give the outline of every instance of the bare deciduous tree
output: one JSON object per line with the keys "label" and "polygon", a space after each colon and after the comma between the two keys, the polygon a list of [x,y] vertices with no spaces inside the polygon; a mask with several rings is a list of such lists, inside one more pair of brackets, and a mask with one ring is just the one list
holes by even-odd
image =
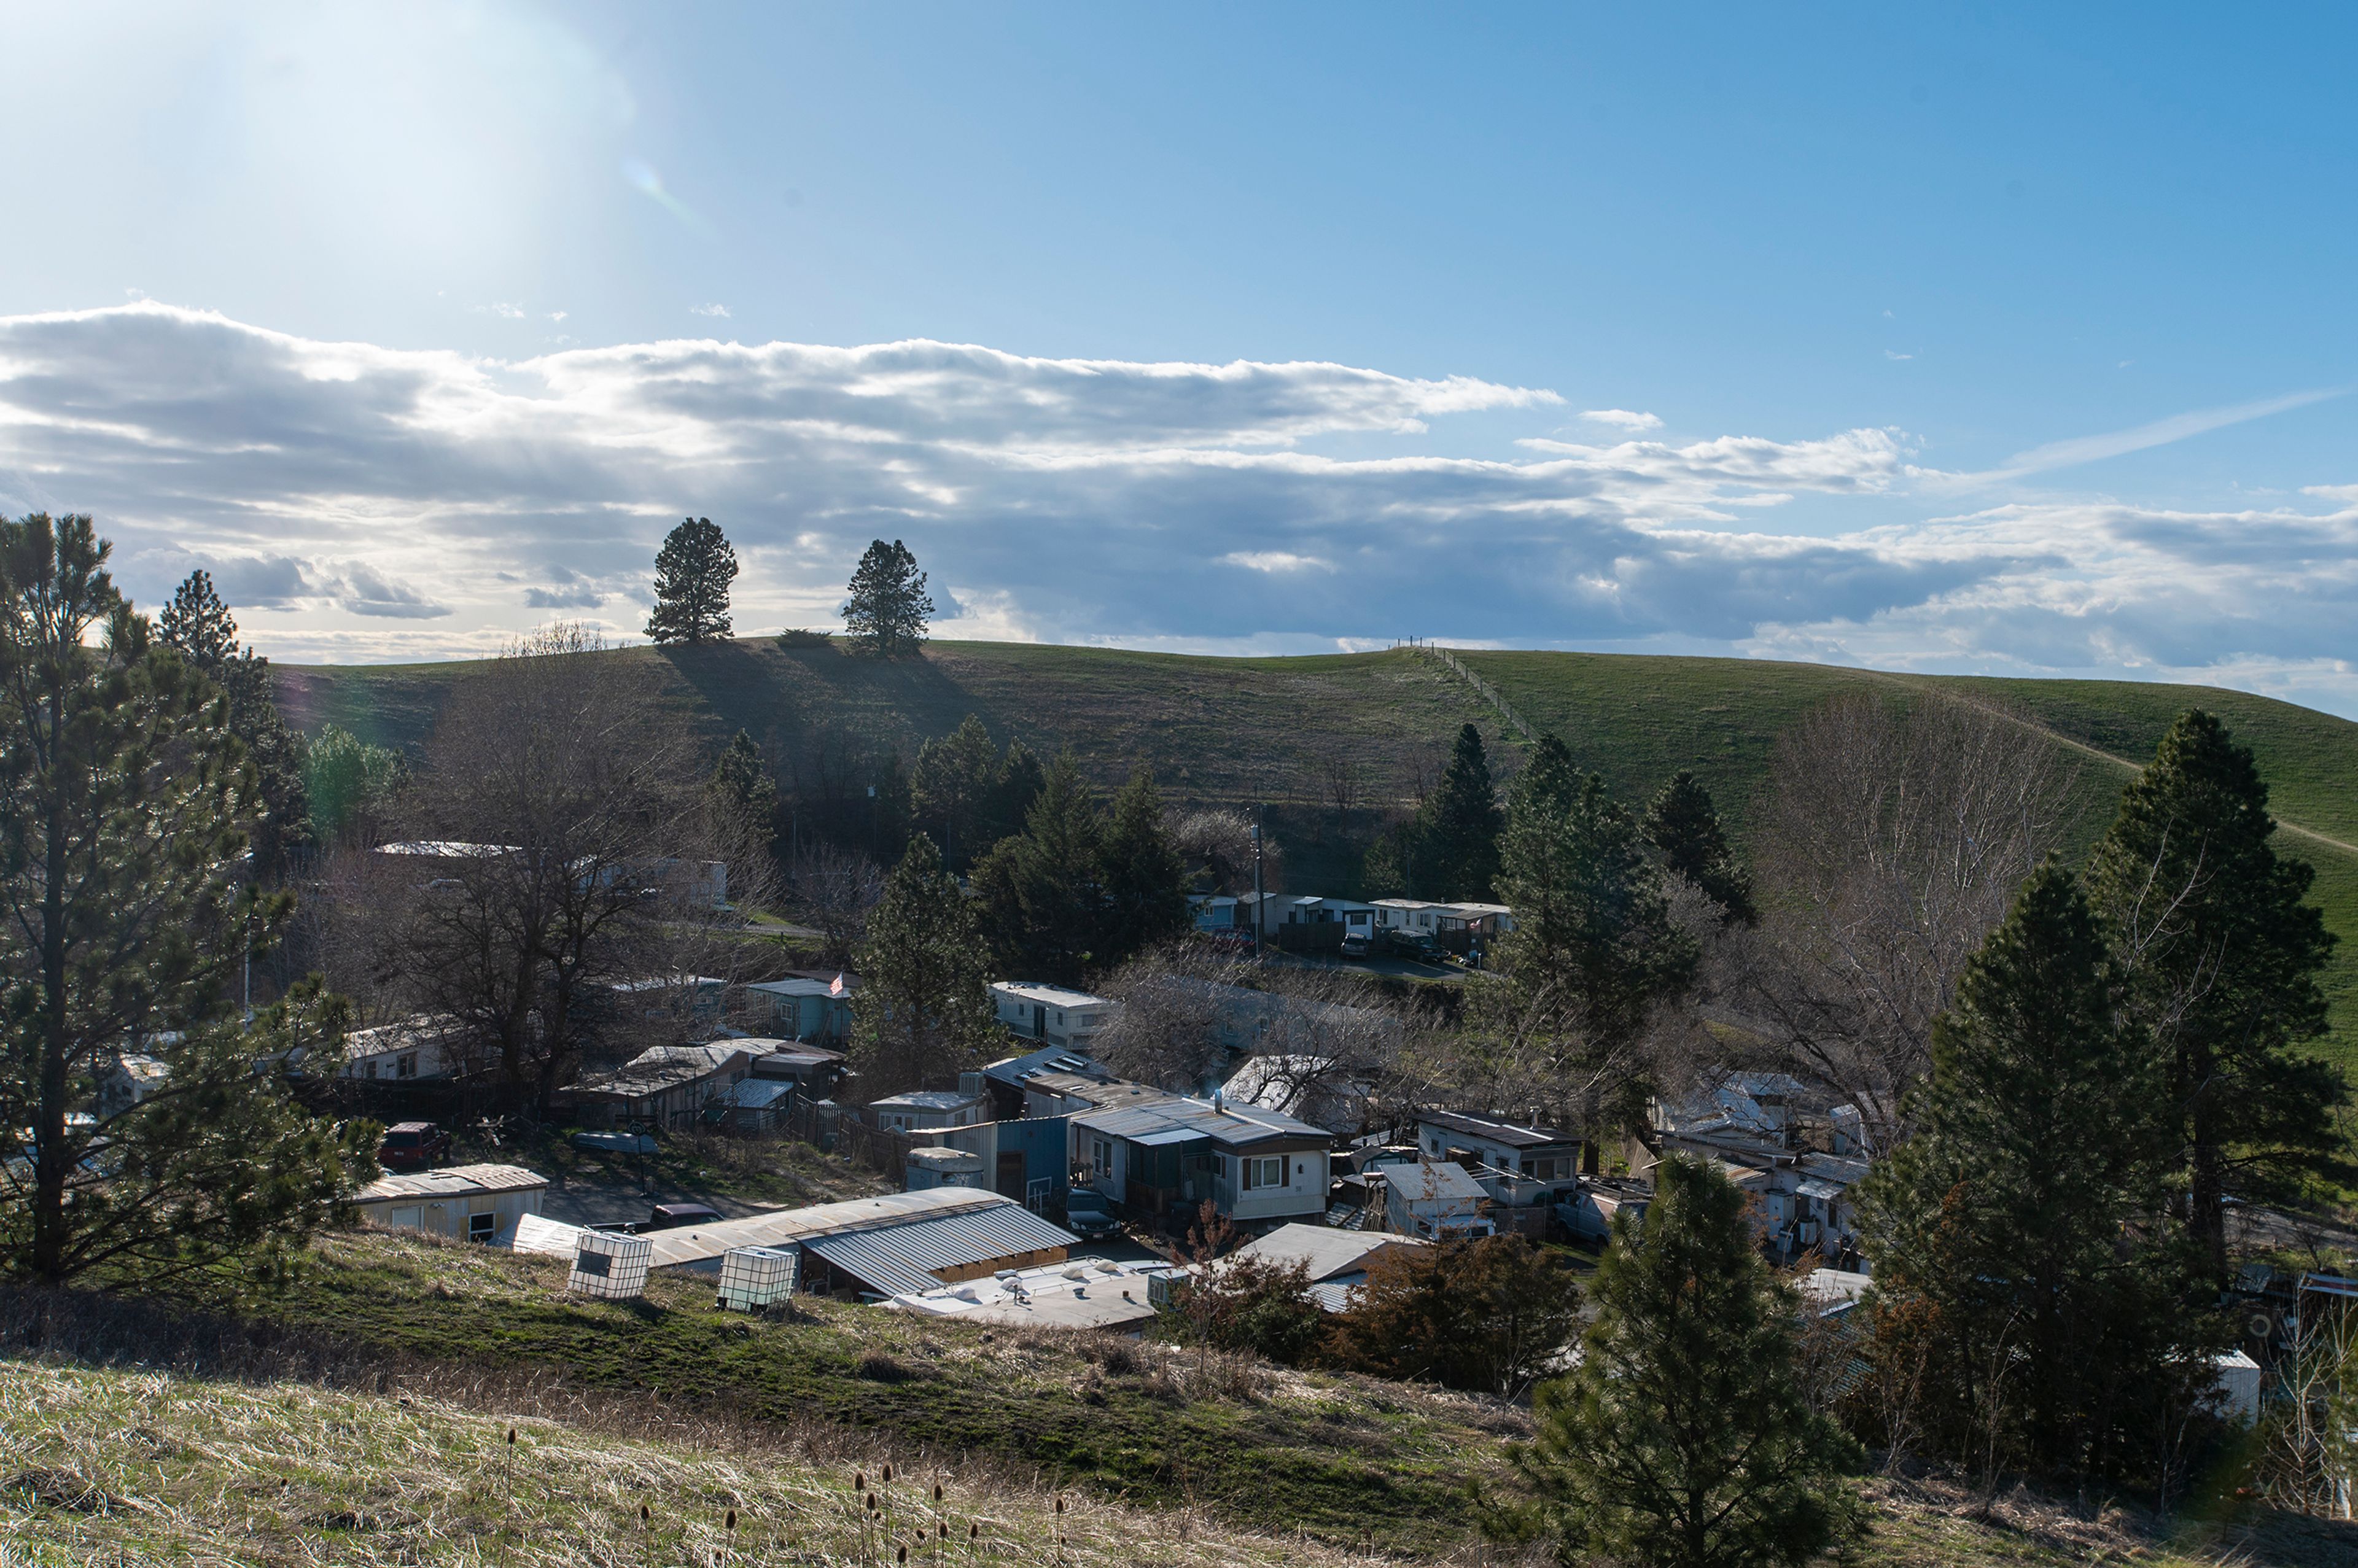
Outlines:
{"label": "bare deciduous tree", "polygon": [[1360,805],[1363,797],[1363,770],[1357,757],[1346,746],[1338,742],[1329,746],[1318,758],[1318,777],[1324,803],[1335,808],[1339,825],[1347,830],[1351,815]]}
{"label": "bare deciduous tree", "polygon": [[[610,655],[584,628],[559,624],[525,640],[454,693],[427,749],[427,768],[406,803],[406,831],[434,847],[423,854],[381,855],[381,875],[406,885],[383,894],[394,914],[400,982],[423,1011],[452,1016],[480,1038],[511,1103],[546,1105],[607,1028],[644,1034],[614,1003],[614,986],[689,973],[732,980],[743,952],[737,918],[719,905],[713,867],[725,866],[733,898],[762,902],[766,855],[721,797],[704,786],[708,764],[685,724],[662,705],[649,670]],[[605,1054],[625,1055],[642,1040],[621,1039]]]}
{"label": "bare deciduous tree", "polygon": [[1093,1048],[1099,1059],[1127,1077],[1178,1091],[1200,1093],[1226,1082],[1258,1103],[1275,1105],[1339,1131],[1357,1132],[1368,1125],[1419,1034],[1411,1019],[1353,971],[1265,967],[1210,951],[1197,944],[1183,944],[1141,957],[1115,973],[1098,989],[1120,1004]]}
{"label": "bare deciduous tree", "polygon": [[[1232,894],[1250,892],[1253,883],[1253,821],[1250,814],[1240,808],[1198,810],[1180,816],[1172,829],[1172,841],[1189,864],[1206,872],[1214,891]],[[1282,891],[1283,860],[1282,849],[1272,838],[1262,844],[1263,886],[1270,892]]]}
{"label": "bare deciduous tree", "polygon": [[1720,955],[1727,964],[1725,997],[1804,1069],[1855,1102],[1873,1133],[1887,1141],[1899,1130],[1899,1096],[1929,1068],[1931,1022],[1948,1006],[1965,959],[2002,919],[2019,884],[2061,838],[2075,773],[2050,738],[1994,707],[1927,695],[1907,706],[1859,695],[1834,699],[1808,716],[1779,739],[1757,859],[1764,916],[1757,931],[1733,934]]}
{"label": "bare deciduous tree", "polygon": [[867,855],[820,840],[806,844],[795,858],[787,903],[795,917],[822,937],[822,963],[830,967],[849,964],[854,948],[866,937],[870,914],[882,895],[883,872]]}

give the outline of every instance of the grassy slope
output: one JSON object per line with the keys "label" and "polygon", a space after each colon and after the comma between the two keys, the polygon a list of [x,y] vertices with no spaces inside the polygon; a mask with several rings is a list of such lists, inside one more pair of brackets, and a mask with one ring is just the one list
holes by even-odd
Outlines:
{"label": "grassy slope", "polygon": [[[877,665],[827,648],[789,650],[752,639],[708,650],[631,650],[615,656],[660,663],[670,689],[718,739],[744,728],[777,757],[797,754],[832,728],[914,753],[917,745],[978,713],[1000,738],[1019,737],[1044,753],[1069,745],[1097,777],[1110,784],[1144,762],[1172,795],[1195,801],[1320,801],[1323,764],[1338,754],[1357,762],[1371,801],[1401,798],[1411,786],[1410,754],[1427,754],[1469,719],[1497,738],[1497,715],[1433,661],[1403,652],[1282,659],[1221,659],[1030,644],[934,643],[922,662]],[[2337,1009],[2336,1054],[2358,1065],[2358,725],[2281,702],[2223,690],[2146,684],[1927,677],[1759,661],[1546,653],[1479,653],[1463,656],[1534,722],[1552,730],[1628,798],[1640,799],[1680,766],[1694,766],[1718,797],[1740,842],[1779,730],[1820,702],[1844,691],[1934,688],[2003,700],[2052,730],[2082,760],[2079,838],[2101,832],[2116,792],[2181,708],[2198,703],[2219,713],[2256,752],[2288,833],[2287,846],[2318,867],[2317,896],[2343,943],[2329,984]],[[308,730],[330,719],[384,744],[419,744],[462,665],[280,668],[282,696],[294,719]],[[1296,845],[1296,881],[1325,866],[1315,847]]]}
{"label": "grassy slope", "polygon": [[[1249,1363],[1197,1372],[1186,1353],[1102,1336],[999,1336],[823,1303],[784,1322],[712,1313],[702,1287],[668,1281],[637,1308],[566,1298],[556,1264],[423,1241],[373,1236],[327,1241],[309,1281],[273,1308],[276,1329],[225,1342],[93,1306],[66,1336],[91,1359],[0,1357],[0,1562],[55,1564],[124,1561],[392,1563],[832,1563],[869,1561],[847,1519],[851,1471],[893,1458],[900,1478],[887,1493],[903,1527],[934,1517],[928,1485],[940,1477],[954,1538],[980,1518],[989,1562],[1163,1564],[1368,1562],[1350,1549],[1372,1540],[1381,1557],[1466,1560],[1476,1519],[1466,1485],[1495,1477],[1524,1418],[1498,1403],[1364,1379],[1297,1375]],[[1844,1560],[1849,1568],[2040,1568],[2136,1558],[2163,1568],[2285,1567],[2349,1561],[2353,1530],[2263,1513],[2223,1532],[2016,1496],[1985,1510],[1951,1485],[1874,1481],[1874,1533]],[[1057,1553],[1053,1497],[1069,1486],[1068,1548]]]}
{"label": "grassy slope", "polygon": [[[600,1303],[566,1295],[561,1262],[370,1234],[322,1241],[315,1263],[287,1293],[241,1303],[272,1324],[422,1357],[464,1357],[497,1366],[560,1365],[580,1385],[609,1390],[656,1390],[674,1400],[721,1400],[749,1418],[786,1430],[808,1421],[875,1431],[901,1446],[967,1454],[1161,1508],[1195,1502],[1260,1526],[1347,1541],[1372,1527],[1404,1550],[1438,1551],[1469,1530],[1463,1483],[1491,1469],[1501,1433],[1520,1433],[1523,1418],[1496,1402],[1341,1377],[1268,1373],[1246,1398],[1215,1368],[1206,1387],[1187,1358],[1165,1354],[1135,1367],[1100,1367],[1066,1336],[1020,1335],[936,1324],[876,1309],[813,1302],[783,1322],[714,1311],[709,1279],[658,1276],[644,1303]],[[1077,1344],[1101,1347],[1115,1342],[1092,1335]]]}
{"label": "grassy slope", "polygon": [[[949,1478],[939,1508],[931,1501],[932,1467],[886,1488],[889,1525],[863,1533],[854,1521],[853,1469],[708,1438],[652,1441],[514,1411],[486,1413],[447,1400],[339,1392],[291,1381],[253,1385],[139,1372],[0,1362],[0,1444],[10,1455],[0,1490],[0,1561],[52,1568],[120,1563],[499,1564],[511,1568],[604,1568],[625,1563],[888,1563],[917,1530],[946,1522],[955,1542],[916,1552],[916,1562],[1134,1566],[1150,1534],[1156,1563],[1244,1565],[1344,1562],[1338,1554],[1197,1519],[1146,1515],[1091,1498],[1059,1520],[1051,1494],[990,1476]],[[966,1545],[971,1524],[984,1531],[976,1552]]]}

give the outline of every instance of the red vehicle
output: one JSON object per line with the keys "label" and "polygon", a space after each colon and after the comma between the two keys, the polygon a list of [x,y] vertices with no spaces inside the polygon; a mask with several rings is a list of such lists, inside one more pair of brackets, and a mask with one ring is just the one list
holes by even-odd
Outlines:
{"label": "red vehicle", "polygon": [[377,1152],[380,1165],[389,1171],[422,1171],[449,1154],[451,1144],[450,1136],[427,1120],[400,1122],[388,1129]]}

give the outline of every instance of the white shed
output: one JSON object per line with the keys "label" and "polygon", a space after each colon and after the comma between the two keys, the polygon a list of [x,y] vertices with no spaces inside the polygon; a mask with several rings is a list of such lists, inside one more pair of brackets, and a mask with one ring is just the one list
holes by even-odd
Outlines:
{"label": "white shed", "polygon": [[363,1222],[380,1227],[409,1230],[488,1244],[513,1231],[521,1217],[539,1215],[548,1184],[547,1178],[517,1166],[475,1163],[411,1173],[384,1175],[358,1191],[352,1200]]}

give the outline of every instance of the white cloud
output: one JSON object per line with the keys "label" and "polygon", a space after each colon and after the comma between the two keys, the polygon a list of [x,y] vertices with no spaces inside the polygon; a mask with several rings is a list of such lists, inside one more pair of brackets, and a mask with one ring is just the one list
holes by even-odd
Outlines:
{"label": "white cloud", "polygon": [[2201,434],[2349,395],[2351,386],[2309,390],[2215,409],[2192,411],[2125,430],[2051,442],[2013,456],[1993,470],[1978,473],[1950,476],[1959,485],[1984,485],[2107,459],[2180,441]]}
{"label": "white cloud", "polygon": [[730,313],[727,306],[718,303],[709,303],[688,307],[689,313],[702,317],[725,319],[730,317]]}
{"label": "white cloud", "polygon": [[[946,633],[1141,645],[1324,649],[1395,635],[1815,657],[1928,668],[2161,674],[2280,687],[2358,710],[2358,678],[2342,667],[2358,594],[2358,490],[2321,486],[2297,506],[2218,514],[2048,502],[1892,522],[1947,476],[1920,466],[1908,436],[1871,427],[1797,439],[1524,441],[1514,459],[1449,456],[1426,433],[1452,413],[1555,410],[1554,394],[1461,377],[1422,381],[1341,364],[1047,360],[924,341],[851,348],[681,341],[574,350],[512,362],[302,339],[146,302],[105,310],[0,319],[0,510],[92,511],[114,540],[125,588],[152,606],[195,564],[217,572],[252,640],[278,657],[418,659],[491,650],[556,609],[635,638],[654,548],[684,513],[715,517],[738,545],[737,622],[747,630],[831,622],[851,567],[871,538],[905,538],[943,589]],[[1758,525],[1802,496],[1823,531],[1856,501],[1873,514],[1832,536]]]}
{"label": "white cloud", "polygon": [[1300,572],[1307,569],[1332,573],[1336,569],[1334,563],[1320,557],[1282,551],[1235,551],[1218,557],[1222,563],[1270,574]]}
{"label": "white cloud", "polygon": [[1659,428],[1662,423],[1660,417],[1650,413],[1611,408],[1583,411],[1579,416],[1583,420],[1637,432]]}

